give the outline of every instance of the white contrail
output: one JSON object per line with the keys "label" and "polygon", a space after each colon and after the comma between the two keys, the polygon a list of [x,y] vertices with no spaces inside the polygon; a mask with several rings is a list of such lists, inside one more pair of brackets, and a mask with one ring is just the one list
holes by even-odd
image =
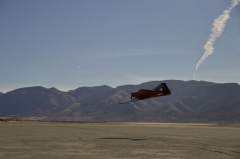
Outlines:
{"label": "white contrail", "polygon": [[218,37],[219,38],[223,32],[227,22],[230,17],[230,14],[233,8],[235,8],[240,2],[240,0],[233,0],[231,1],[231,5],[228,9],[224,10],[222,14],[213,21],[212,25],[211,34],[210,34],[208,39],[204,46],[204,52],[200,59],[198,61],[195,67],[195,70],[198,70],[199,66],[204,62],[206,58],[212,54],[214,50],[214,44]]}

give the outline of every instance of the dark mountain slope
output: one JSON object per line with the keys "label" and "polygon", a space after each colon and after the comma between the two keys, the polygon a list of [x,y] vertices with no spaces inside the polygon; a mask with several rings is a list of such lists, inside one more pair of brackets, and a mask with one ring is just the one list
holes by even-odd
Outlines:
{"label": "dark mountain slope", "polygon": [[[221,84],[202,81],[190,81],[168,80],[166,81],[155,81],[143,83],[139,85],[126,85],[113,88],[108,86],[88,87],[83,87],[67,92],[62,92],[53,88],[49,89],[41,87],[24,88],[9,92],[0,96],[0,115],[3,116],[9,115],[26,116],[46,116],[50,119],[57,120],[111,121],[152,121],[195,122],[213,122],[217,121],[232,122],[240,122],[240,87],[238,84],[232,83]],[[129,100],[130,92],[140,89],[151,89],[158,85],[160,82],[166,82],[171,90],[172,91],[172,95],[164,97],[154,98],[137,102],[124,104],[118,104],[120,102]]]}
{"label": "dark mountain slope", "polygon": [[74,98],[64,92],[62,92],[54,88],[46,89],[48,88],[40,87],[29,87],[27,88],[23,88],[12,91],[2,95],[0,99],[0,115],[3,116],[13,115],[14,116],[46,116],[61,110],[75,102]]}

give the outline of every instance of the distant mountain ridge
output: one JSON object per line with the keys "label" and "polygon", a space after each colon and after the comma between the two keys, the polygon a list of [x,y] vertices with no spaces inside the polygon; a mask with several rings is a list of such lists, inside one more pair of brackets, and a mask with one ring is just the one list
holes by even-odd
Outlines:
{"label": "distant mountain ridge", "polygon": [[[165,81],[153,81],[144,83],[137,85],[125,85],[114,88],[108,86],[82,87],[67,92],[63,92],[55,88],[45,88],[40,86],[23,88],[17,89],[6,93],[0,94],[0,116],[4,117],[8,116],[25,117],[42,117],[48,120],[88,121],[149,121],[172,122],[240,122],[240,86],[235,83],[226,83],[222,84],[203,81],[191,81],[167,80]],[[164,97],[154,98],[133,103],[119,104],[119,102],[128,100],[130,92],[140,89],[151,89],[158,85],[160,82],[166,82],[171,90],[172,91],[172,95]]]}

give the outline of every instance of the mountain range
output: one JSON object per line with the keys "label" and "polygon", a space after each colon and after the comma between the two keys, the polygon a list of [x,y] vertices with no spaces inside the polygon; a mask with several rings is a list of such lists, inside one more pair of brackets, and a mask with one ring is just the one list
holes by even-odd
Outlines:
{"label": "mountain range", "polygon": [[[47,88],[39,86],[23,88],[18,89],[5,93],[0,93],[0,117],[34,118],[40,118],[44,120],[65,121],[119,121],[135,121],[158,122],[240,122],[240,85],[233,83],[216,83],[204,81],[191,81],[167,80],[165,81],[153,81],[144,83],[137,85],[125,85],[114,88],[107,86],[85,87],[81,87],[67,92],[61,91],[55,88]],[[129,100],[130,93],[139,89],[151,89],[160,84],[162,82],[167,83],[173,95],[162,97],[158,97],[140,101],[123,104],[118,103]]]}

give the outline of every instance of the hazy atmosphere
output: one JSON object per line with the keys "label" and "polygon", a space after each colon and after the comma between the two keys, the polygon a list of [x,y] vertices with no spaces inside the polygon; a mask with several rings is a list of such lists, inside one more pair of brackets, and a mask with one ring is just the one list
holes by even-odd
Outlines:
{"label": "hazy atmosphere", "polygon": [[79,86],[108,85],[113,86],[125,84],[133,84],[151,80],[175,79],[188,80],[206,80],[220,82],[240,82],[239,66],[240,50],[239,46],[240,40],[239,32],[240,20],[240,6],[235,7],[232,11],[230,18],[221,37],[216,41],[214,53],[199,69],[193,76],[196,63],[203,53],[203,47],[210,34],[213,20],[229,7],[231,1],[225,0],[156,0],[118,0],[38,0],[0,0],[0,80],[0,91],[4,92],[21,87],[39,85],[50,87],[54,86],[63,90],[73,89]]}
{"label": "hazy atmosphere", "polygon": [[110,159],[240,159],[240,76],[239,72],[240,64],[240,0],[0,0],[0,154],[0,158],[7,159],[93,159],[97,158]]}

